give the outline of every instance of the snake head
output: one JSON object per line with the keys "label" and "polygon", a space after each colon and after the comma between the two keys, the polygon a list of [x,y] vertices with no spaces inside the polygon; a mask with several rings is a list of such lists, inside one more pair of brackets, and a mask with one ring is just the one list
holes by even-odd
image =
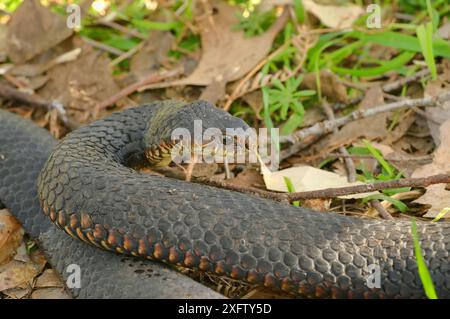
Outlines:
{"label": "snake head", "polygon": [[[154,115],[150,118],[144,138],[145,153],[147,158],[151,164],[159,166],[167,165],[176,158],[180,159],[180,154],[183,154],[180,163],[191,159],[188,155],[197,154],[199,150],[204,155],[214,156],[227,153],[223,151],[236,141],[240,140],[239,137],[250,129],[248,125],[242,120],[218,108],[212,104],[205,101],[197,101],[190,103],[179,101],[166,101],[155,107]],[[174,155],[174,149],[177,155]]]}

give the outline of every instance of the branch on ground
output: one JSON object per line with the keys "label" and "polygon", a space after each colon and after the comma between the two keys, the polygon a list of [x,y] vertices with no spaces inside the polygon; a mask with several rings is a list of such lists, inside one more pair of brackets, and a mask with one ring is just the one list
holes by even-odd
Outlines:
{"label": "branch on ground", "polygon": [[60,103],[56,101],[51,102],[44,99],[34,94],[25,93],[18,90],[9,86],[4,85],[0,84],[0,96],[6,100],[12,101],[25,104],[31,106],[44,108],[48,110],[56,109],[58,112],[58,117],[63,123],[67,127],[73,130],[79,127],[79,124],[72,120],[68,118],[64,106]]}
{"label": "branch on ground", "polygon": [[290,202],[308,199],[331,198],[348,195],[366,193],[388,189],[408,187],[426,187],[435,184],[443,184],[450,183],[450,174],[440,174],[422,178],[409,178],[365,184],[360,185],[334,188],[329,188],[320,190],[289,193],[279,193],[263,190],[257,188],[232,185],[221,182],[208,182],[209,185],[224,188],[235,191],[257,195],[261,197],[278,201]]}
{"label": "branch on ground", "polygon": [[295,153],[310,144],[307,140],[314,140],[326,134],[333,132],[333,130],[353,121],[373,116],[380,113],[387,112],[402,108],[408,107],[410,108],[435,106],[450,100],[450,91],[434,97],[428,97],[417,99],[407,99],[397,102],[382,105],[365,110],[357,110],[343,117],[338,118],[321,122],[307,128],[295,132],[291,135],[280,137],[280,142],[285,143],[290,142],[292,145],[280,153],[280,158],[284,159]]}

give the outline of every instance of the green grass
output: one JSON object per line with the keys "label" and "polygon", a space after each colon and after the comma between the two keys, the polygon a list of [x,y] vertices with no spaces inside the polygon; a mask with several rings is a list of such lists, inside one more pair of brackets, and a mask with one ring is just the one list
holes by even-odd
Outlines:
{"label": "green grass", "polygon": [[[284,176],[283,178],[286,185],[289,193],[294,193],[295,191],[295,189],[290,178]],[[293,201],[292,204],[294,206],[300,206],[300,201]]]}
{"label": "green grass", "polygon": [[426,295],[429,299],[438,299],[431,276],[422,255],[419,240],[415,219],[412,219],[411,226],[411,232],[414,244],[414,250],[417,264],[418,268],[419,276],[423,285],[424,290]]}
{"label": "green grass", "polygon": [[305,110],[302,100],[307,99],[315,94],[315,91],[309,90],[300,90],[299,87],[304,77],[300,75],[297,78],[293,77],[289,78],[283,85],[280,80],[276,79],[272,80],[273,86],[272,88],[263,87],[264,116],[266,127],[273,127],[272,117],[279,121],[283,121],[284,123],[281,128],[280,133],[282,135],[287,135],[291,133],[299,127],[303,121]]}

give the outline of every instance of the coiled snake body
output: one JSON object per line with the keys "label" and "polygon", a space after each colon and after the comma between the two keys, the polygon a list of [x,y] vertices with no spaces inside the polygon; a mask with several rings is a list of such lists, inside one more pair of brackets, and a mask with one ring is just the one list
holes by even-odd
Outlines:
{"label": "coiled snake body", "polygon": [[[202,270],[308,297],[358,298],[383,297],[418,298],[425,297],[418,274],[409,222],[373,220],[342,216],[332,213],[320,213],[240,193],[137,172],[125,165],[131,159],[144,158],[145,148],[165,141],[171,130],[180,126],[190,128],[194,119],[202,119],[204,127],[246,127],[245,123],[219,110],[205,102],[186,104],[170,101],[154,103],[116,113],[73,132],[57,145],[41,171],[38,183],[38,193],[43,211],[51,220],[71,236],[102,249]],[[419,223],[418,228],[422,250],[439,296],[450,297],[450,227],[448,223]],[[370,285],[371,276],[380,274],[379,287]],[[89,249],[85,244],[77,249]],[[2,183],[0,189],[7,187],[7,183]]]}

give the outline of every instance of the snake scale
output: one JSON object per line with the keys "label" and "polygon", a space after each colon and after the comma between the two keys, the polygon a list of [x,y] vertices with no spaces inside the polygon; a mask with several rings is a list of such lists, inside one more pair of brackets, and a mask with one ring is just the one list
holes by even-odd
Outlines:
{"label": "snake scale", "polygon": [[[131,160],[143,160],[147,147],[163,141],[175,127],[192,127],[193,119],[202,119],[204,127],[246,127],[245,123],[205,102],[199,101],[190,104],[171,101],[153,103],[118,112],[74,131],[55,146],[55,141],[29,123],[5,112],[0,113],[0,200],[16,214],[30,233],[42,240],[53,264],[61,272],[69,261],[81,263],[88,278],[78,296],[147,297],[164,297],[163,293],[180,286],[169,281],[152,287],[160,292],[151,295],[146,284],[127,263],[140,263],[139,267],[152,267],[174,277],[173,273],[147,259],[213,273],[285,291],[300,297],[321,298],[423,298],[424,294],[415,259],[410,222],[401,220],[390,221],[343,216],[331,212],[321,213],[241,193],[138,172],[125,165]],[[450,225],[446,223],[432,223],[418,222],[418,231],[423,254],[440,298],[450,298]],[[380,275],[380,286],[369,288],[368,279],[370,265],[376,265]],[[214,293],[186,281],[198,298],[215,297]],[[36,180],[38,176],[37,193],[45,218],[36,212]],[[104,250],[141,258],[124,259]],[[55,229],[49,220],[76,240]],[[8,152],[14,153],[8,162]],[[171,278],[176,283],[183,279]]]}

